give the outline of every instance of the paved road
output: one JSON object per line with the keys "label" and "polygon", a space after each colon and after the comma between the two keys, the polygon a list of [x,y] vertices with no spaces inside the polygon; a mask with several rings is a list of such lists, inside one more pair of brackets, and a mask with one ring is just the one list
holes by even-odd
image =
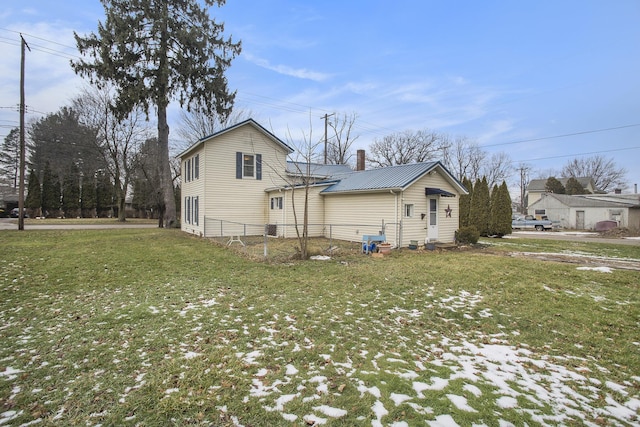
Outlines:
{"label": "paved road", "polygon": [[[130,223],[96,224],[47,224],[45,219],[41,224],[25,224],[24,230],[68,230],[75,229],[79,230],[98,229],[146,228],[157,228],[157,224]],[[18,228],[17,219],[0,218],[0,230],[17,230]]]}
{"label": "paved road", "polygon": [[543,232],[525,231],[514,231],[510,237],[517,238],[546,239],[585,242],[593,242],[615,244],[635,246],[640,246],[640,238],[600,238],[598,233],[578,233],[547,231]]}

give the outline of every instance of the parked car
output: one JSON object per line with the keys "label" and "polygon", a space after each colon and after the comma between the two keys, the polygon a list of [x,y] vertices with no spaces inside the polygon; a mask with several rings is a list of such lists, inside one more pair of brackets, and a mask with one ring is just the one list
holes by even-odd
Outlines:
{"label": "parked car", "polygon": [[[19,216],[19,208],[13,208],[10,212],[10,217],[13,218],[18,218]],[[28,218],[28,214],[27,214],[25,209],[23,209],[23,218]]]}
{"label": "parked car", "polygon": [[534,229],[538,231],[551,230],[553,227],[552,221],[546,219],[542,220],[537,219],[531,215],[526,215],[512,218],[512,229]]}

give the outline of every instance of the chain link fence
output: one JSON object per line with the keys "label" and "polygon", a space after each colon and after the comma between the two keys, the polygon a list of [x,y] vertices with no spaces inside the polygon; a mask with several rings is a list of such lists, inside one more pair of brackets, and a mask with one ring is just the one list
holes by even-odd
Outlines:
{"label": "chain link fence", "polygon": [[[204,236],[241,253],[251,258],[284,261],[290,259],[300,259],[300,238],[303,232],[303,226],[294,224],[247,224],[205,217],[205,231]],[[375,249],[376,242],[370,242],[368,248],[364,247],[367,236],[380,236],[391,230],[395,233],[400,224],[382,224],[308,224],[308,231],[307,252],[309,256],[320,255],[332,256],[342,254],[360,253],[367,249]]]}

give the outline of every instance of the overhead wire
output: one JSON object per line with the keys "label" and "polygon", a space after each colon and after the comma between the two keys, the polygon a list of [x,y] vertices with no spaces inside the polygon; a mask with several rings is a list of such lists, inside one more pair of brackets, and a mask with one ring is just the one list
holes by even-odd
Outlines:
{"label": "overhead wire", "polygon": [[[237,99],[250,103],[261,105],[287,112],[302,114],[316,114],[334,112],[323,108],[306,105],[248,92],[237,94]],[[640,126],[640,123],[575,132],[564,134],[490,144],[479,145],[485,148],[519,144],[596,133],[605,132]],[[366,134],[388,135],[399,131],[394,129],[360,120],[354,123],[354,128],[363,130]],[[57,50],[39,44],[29,43],[33,50],[68,59],[82,58],[81,56]],[[629,148],[611,149],[604,151],[587,152],[583,153],[562,155],[532,159],[521,161],[531,161],[546,160],[556,158],[598,154],[602,153],[638,149],[639,147],[631,147]],[[0,27],[1,30],[23,35],[38,40],[75,50],[77,48],[31,34]],[[19,46],[19,43],[9,38],[0,36],[0,43]],[[46,115],[47,113],[31,109],[28,111]],[[0,107],[1,108],[12,109],[18,107]]]}

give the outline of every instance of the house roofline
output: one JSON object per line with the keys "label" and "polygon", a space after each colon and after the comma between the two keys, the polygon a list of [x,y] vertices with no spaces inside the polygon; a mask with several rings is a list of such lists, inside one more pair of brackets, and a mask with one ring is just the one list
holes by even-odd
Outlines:
{"label": "house roofline", "polygon": [[176,156],[179,158],[186,156],[208,140],[219,136],[229,132],[245,125],[250,124],[269,137],[272,141],[281,146],[291,155],[295,150],[261,125],[253,119],[248,119],[228,127],[205,137],[200,139]]}

